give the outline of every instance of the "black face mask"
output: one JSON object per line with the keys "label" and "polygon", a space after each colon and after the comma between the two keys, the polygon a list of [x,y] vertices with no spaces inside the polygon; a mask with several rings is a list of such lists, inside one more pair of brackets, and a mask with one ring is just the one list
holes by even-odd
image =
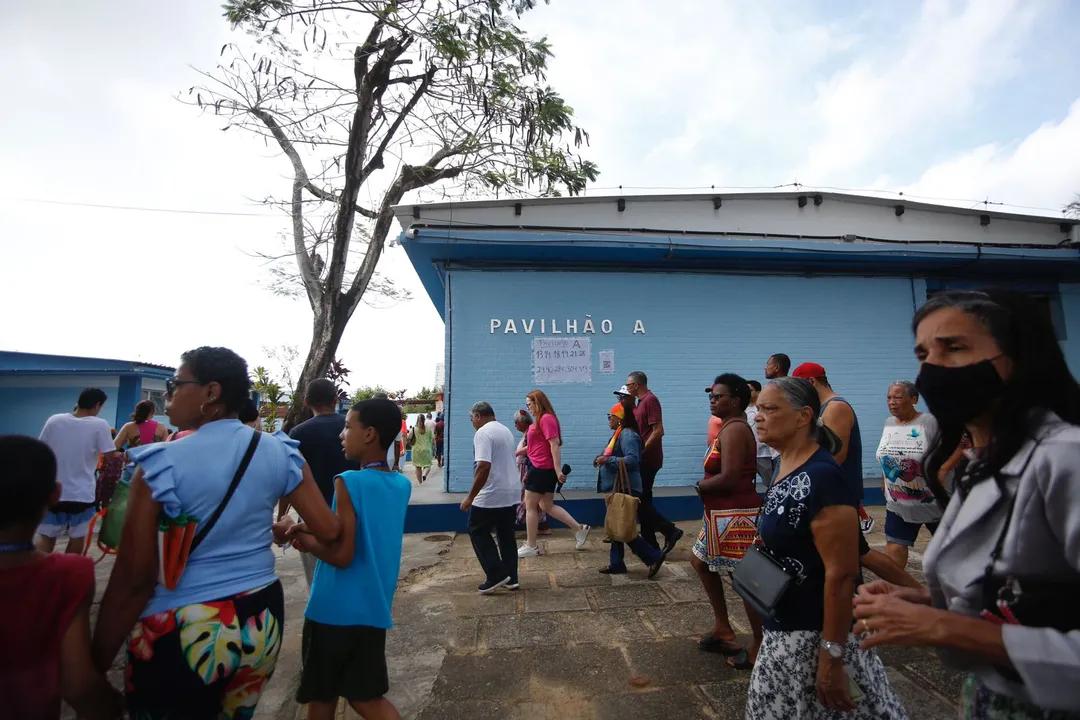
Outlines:
{"label": "black face mask", "polygon": [[931,414],[944,425],[964,424],[981,415],[993,400],[1000,396],[1004,388],[1004,383],[993,364],[994,357],[967,366],[947,367],[923,362],[916,383],[917,389],[924,399]]}

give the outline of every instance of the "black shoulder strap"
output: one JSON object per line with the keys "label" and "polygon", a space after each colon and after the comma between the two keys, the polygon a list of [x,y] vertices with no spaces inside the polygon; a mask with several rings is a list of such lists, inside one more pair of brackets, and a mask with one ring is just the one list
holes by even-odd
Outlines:
{"label": "black shoulder strap", "polygon": [[189,554],[194,552],[214,526],[231,498],[235,492],[246,471],[255,452],[262,433],[258,431],[253,431],[253,436],[228,488],[221,502],[207,521],[196,535],[189,550]]}

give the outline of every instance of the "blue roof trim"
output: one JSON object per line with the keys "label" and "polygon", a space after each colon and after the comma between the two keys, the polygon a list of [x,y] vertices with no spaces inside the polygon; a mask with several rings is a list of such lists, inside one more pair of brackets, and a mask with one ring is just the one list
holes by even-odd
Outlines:
{"label": "blue roof trim", "polygon": [[561,231],[484,230],[472,228],[426,228],[413,226],[401,241],[435,307],[444,315],[443,267],[499,267],[529,269],[563,268],[573,270],[688,272],[705,271],[786,274],[863,274],[936,276],[960,273],[967,277],[1036,277],[1060,281],[1080,281],[1080,252],[1077,248],[856,241],[721,235],[654,235]]}
{"label": "blue roof trim", "polygon": [[175,369],[171,367],[146,363],[118,360],[4,351],[0,351],[0,375],[46,375],[97,374],[127,376],[139,376],[164,379],[174,376]]}

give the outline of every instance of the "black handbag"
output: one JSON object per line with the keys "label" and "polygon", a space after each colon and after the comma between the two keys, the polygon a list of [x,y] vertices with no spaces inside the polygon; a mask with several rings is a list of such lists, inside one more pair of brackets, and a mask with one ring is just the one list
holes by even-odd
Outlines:
{"label": "black handbag", "polygon": [[776,609],[792,583],[799,580],[798,572],[773,555],[763,544],[759,544],[761,516],[765,506],[764,503],[757,519],[758,535],[732,574],[732,587],[738,595],[764,619],[772,619],[776,613]]}
{"label": "black handbag", "polygon": [[796,577],[782,562],[777,559],[763,546],[754,544],[746,553],[732,574],[732,586],[737,594],[764,619],[773,619],[777,606]]}

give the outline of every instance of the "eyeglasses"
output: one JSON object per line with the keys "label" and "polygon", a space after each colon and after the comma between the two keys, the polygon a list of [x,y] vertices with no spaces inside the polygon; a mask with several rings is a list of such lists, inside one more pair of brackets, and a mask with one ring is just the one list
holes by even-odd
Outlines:
{"label": "eyeglasses", "polygon": [[199,385],[205,384],[200,381],[194,380],[181,380],[174,378],[170,378],[166,380],[166,395],[174,395],[177,388],[184,385],[194,384]]}
{"label": "eyeglasses", "polygon": [[732,397],[731,394],[722,393],[720,394],[709,394],[710,399],[714,400],[718,400],[725,397]]}

